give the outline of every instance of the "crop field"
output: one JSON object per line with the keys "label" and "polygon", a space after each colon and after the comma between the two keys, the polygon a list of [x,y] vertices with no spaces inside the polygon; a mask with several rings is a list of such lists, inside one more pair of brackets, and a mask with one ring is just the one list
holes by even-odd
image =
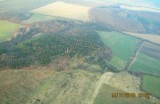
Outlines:
{"label": "crop field", "polygon": [[13,38],[13,32],[17,30],[17,29],[21,27],[20,25],[6,21],[4,21],[0,20],[0,41],[4,41],[11,38],[12,36]]}
{"label": "crop field", "polygon": [[112,65],[116,66],[119,70],[123,70],[126,64],[129,60],[130,58],[134,53],[136,49],[138,42],[139,44],[139,39],[128,36],[121,33],[115,32],[106,32],[98,31],[98,33],[105,45],[111,49],[113,53],[113,55],[111,56],[113,56],[110,62]]}
{"label": "crop field", "polygon": [[104,84],[101,88],[96,98],[95,99],[93,104],[133,104],[134,101],[134,104],[155,104],[151,102],[147,99],[141,98],[114,98],[112,97],[112,93],[126,93],[122,90],[120,90],[116,88],[110,86],[106,84]]}
{"label": "crop field", "polygon": [[158,76],[160,76],[160,53],[159,55],[160,51],[160,46],[152,44],[152,43],[145,42],[142,47],[139,53],[136,58],[136,59],[131,66],[130,65],[129,71],[137,72],[141,72],[146,74],[150,74]]}
{"label": "crop field", "polygon": [[44,15],[38,14],[36,14],[36,13],[32,15],[28,20],[24,20],[23,23],[29,23],[40,22],[50,20],[56,19],[56,17]]}
{"label": "crop field", "polygon": [[152,76],[145,75],[143,78],[142,87],[142,89],[149,93],[150,93],[158,97],[160,97],[160,78]]}
{"label": "crop field", "polygon": [[146,34],[141,34],[128,32],[123,32],[125,33],[131,36],[132,36],[144,39],[145,40],[155,43],[160,44],[160,35]]}
{"label": "crop field", "polygon": [[30,12],[42,14],[49,15],[57,17],[72,19],[77,20],[87,21],[89,20],[89,16],[88,12],[90,8],[90,7],[83,6],[79,5],[66,3],[59,1],[52,3],[45,6],[43,6],[39,8],[33,10]]}
{"label": "crop field", "polygon": [[148,42],[144,42],[143,45],[142,49],[141,50],[142,53],[146,55],[157,59],[158,60],[160,60],[160,53],[159,55],[160,51],[160,46],[158,45],[153,44]]}

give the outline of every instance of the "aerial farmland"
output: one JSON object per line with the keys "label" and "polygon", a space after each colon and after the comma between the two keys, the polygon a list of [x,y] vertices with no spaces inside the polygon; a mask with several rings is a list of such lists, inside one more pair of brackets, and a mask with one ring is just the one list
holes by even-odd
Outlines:
{"label": "aerial farmland", "polygon": [[78,0],[0,0],[0,104],[160,104],[160,17],[160,5],[159,0]]}
{"label": "aerial farmland", "polygon": [[52,3],[45,6],[40,7],[33,10],[30,12],[37,13],[47,15],[58,17],[71,19],[83,21],[88,21],[89,19],[89,15],[88,13],[90,9],[90,7],[78,5],[76,4],[72,4],[59,1]]}

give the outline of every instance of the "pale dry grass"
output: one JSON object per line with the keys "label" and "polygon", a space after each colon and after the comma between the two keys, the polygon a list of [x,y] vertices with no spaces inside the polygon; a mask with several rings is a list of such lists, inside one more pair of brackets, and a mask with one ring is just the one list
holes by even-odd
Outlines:
{"label": "pale dry grass", "polygon": [[144,11],[155,12],[160,13],[160,10],[151,8],[143,7],[130,6],[124,5],[120,5],[121,8],[132,10],[137,11]]}
{"label": "pale dry grass", "polygon": [[42,14],[54,16],[59,17],[72,19],[77,20],[87,21],[89,20],[89,16],[88,12],[90,8],[91,7],[84,6],[73,4],[65,3],[60,1],[56,1],[58,2],[55,2],[45,6],[32,10],[32,12]]}
{"label": "pale dry grass", "polygon": [[131,36],[132,36],[144,39],[145,40],[155,43],[160,44],[160,35],[146,34],[141,34],[129,32],[123,32],[125,33]]}

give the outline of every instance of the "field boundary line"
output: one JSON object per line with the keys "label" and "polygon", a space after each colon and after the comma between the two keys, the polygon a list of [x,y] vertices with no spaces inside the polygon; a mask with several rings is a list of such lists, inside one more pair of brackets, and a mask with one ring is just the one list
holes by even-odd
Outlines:
{"label": "field boundary line", "polygon": [[129,70],[129,67],[135,62],[138,55],[143,45],[144,41],[145,40],[141,40],[138,44],[136,49],[134,53],[131,57],[127,64],[126,65],[124,70]]}
{"label": "field boundary line", "polygon": [[99,92],[99,91],[101,88],[103,84],[107,84],[109,82],[107,81],[111,81],[110,80],[114,74],[114,73],[111,72],[107,72],[102,75],[101,76],[99,80],[98,80],[94,86],[94,88],[92,92],[91,91],[91,96],[90,101],[87,102],[87,104],[92,104],[95,102],[93,102]]}

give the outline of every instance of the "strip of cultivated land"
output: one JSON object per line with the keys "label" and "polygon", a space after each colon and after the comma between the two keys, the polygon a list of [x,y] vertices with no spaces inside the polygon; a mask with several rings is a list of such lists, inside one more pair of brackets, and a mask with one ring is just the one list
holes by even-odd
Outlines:
{"label": "strip of cultivated land", "polygon": [[135,61],[130,65],[129,70],[130,71],[139,73],[139,72],[147,74],[159,76],[160,74],[160,53],[159,55],[160,51],[160,46],[150,43],[146,42],[145,41],[141,49],[140,50],[139,54],[137,56]]}
{"label": "strip of cultivated land", "polygon": [[125,67],[125,66],[129,60],[134,54],[136,50],[137,46],[139,42],[139,39],[129,36],[126,35],[122,33],[116,32],[113,31],[113,32],[98,31],[98,33],[102,40],[104,44],[112,50],[112,58],[110,62],[110,64],[114,66],[119,70],[123,70]]}
{"label": "strip of cultivated land", "polygon": [[125,34],[135,37],[143,39],[147,41],[149,41],[160,45],[160,35],[146,34],[142,34],[129,32],[124,32]]}

